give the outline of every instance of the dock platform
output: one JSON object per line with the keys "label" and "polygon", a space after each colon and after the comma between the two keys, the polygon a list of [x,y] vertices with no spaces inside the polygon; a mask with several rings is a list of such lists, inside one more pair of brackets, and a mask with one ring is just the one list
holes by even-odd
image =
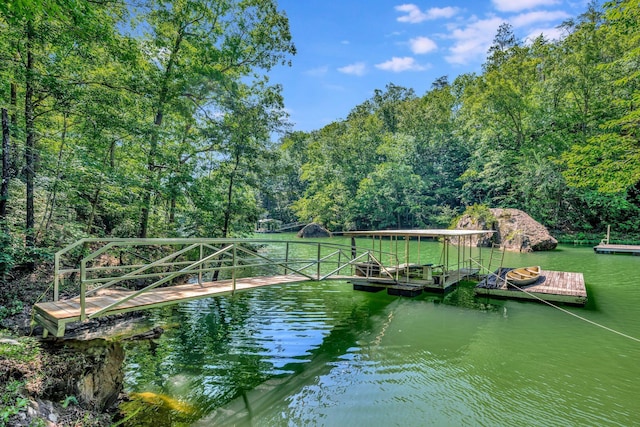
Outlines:
{"label": "dock platform", "polygon": [[506,273],[513,268],[503,268],[488,276],[477,285],[475,289],[476,294],[494,297],[532,300],[563,303],[571,305],[575,305],[584,306],[587,301],[587,294],[583,274],[575,272],[563,272],[557,271],[541,270],[539,279],[533,284],[517,288],[507,285],[505,278]]}
{"label": "dock platform", "polygon": [[386,277],[353,277],[347,280],[352,283],[354,290],[358,290],[372,292],[376,292],[387,289],[387,294],[413,297],[419,295],[424,291],[428,292],[443,293],[453,289],[460,282],[475,276],[479,273],[479,269],[471,268],[464,268],[456,270],[448,271],[443,274],[433,275],[432,279],[427,279],[408,276],[401,276],[397,280]]}
{"label": "dock platform", "polygon": [[601,243],[593,248],[596,254],[630,254],[640,256],[640,245],[631,245],[609,244]]}

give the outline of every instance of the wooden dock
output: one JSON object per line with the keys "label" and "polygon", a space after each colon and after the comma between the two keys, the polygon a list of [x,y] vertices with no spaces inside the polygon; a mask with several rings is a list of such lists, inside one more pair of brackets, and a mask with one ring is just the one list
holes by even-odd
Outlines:
{"label": "wooden dock", "polygon": [[402,276],[397,279],[392,279],[388,277],[355,277],[348,279],[353,285],[354,290],[358,290],[372,292],[377,292],[386,289],[389,295],[396,295],[413,297],[419,295],[424,291],[430,292],[443,293],[452,289],[460,282],[475,276],[479,273],[479,269],[462,268],[457,270],[447,271],[445,274],[435,275],[430,279],[426,279],[420,272],[418,277],[412,276]]}
{"label": "wooden dock", "polygon": [[601,243],[593,248],[596,254],[625,254],[640,255],[640,245],[627,245],[611,244]]}
{"label": "wooden dock", "polygon": [[[128,300],[102,314],[104,316],[151,308],[219,295],[234,293],[233,280],[221,280],[221,281],[179,285],[152,289]],[[35,319],[45,328],[45,333],[50,332],[57,337],[63,337],[66,324],[81,320],[81,307],[79,298],[61,301],[37,303],[33,307]],[[272,285],[295,283],[310,280],[306,277],[301,275],[278,275],[280,276],[243,278],[236,280],[235,291],[239,291]],[[86,297],[86,315],[89,316],[133,294],[135,291],[115,289],[110,289],[102,295]],[[341,279],[335,275],[334,279]]]}
{"label": "wooden dock", "polygon": [[490,275],[479,283],[476,287],[475,291],[477,295],[482,295],[505,298],[511,298],[564,303],[566,304],[584,306],[587,301],[587,294],[583,274],[574,272],[565,272],[541,270],[540,278],[533,284],[517,288],[507,285],[505,278],[506,273],[513,268],[502,268],[494,274]]}

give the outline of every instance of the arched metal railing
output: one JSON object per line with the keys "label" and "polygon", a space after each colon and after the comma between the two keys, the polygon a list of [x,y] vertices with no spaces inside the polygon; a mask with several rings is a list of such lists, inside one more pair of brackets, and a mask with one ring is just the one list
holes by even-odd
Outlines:
{"label": "arched metal railing", "polygon": [[[381,265],[379,251],[321,241],[285,241],[258,239],[203,239],[183,238],[161,239],[103,239],[92,238],[80,240],[55,253],[54,301],[58,301],[62,293],[69,298],[78,298],[81,308],[81,320],[97,317],[115,309],[127,301],[153,289],[187,282],[200,284],[223,279],[232,279],[234,286],[237,278],[283,274],[300,276],[304,280],[314,280],[369,275],[369,267],[375,265],[375,275],[397,280],[398,262],[396,254],[383,254],[395,260],[395,265]],[[135,290],[96,312],[86,315],[87,297],[110,288],[116,287]]]}

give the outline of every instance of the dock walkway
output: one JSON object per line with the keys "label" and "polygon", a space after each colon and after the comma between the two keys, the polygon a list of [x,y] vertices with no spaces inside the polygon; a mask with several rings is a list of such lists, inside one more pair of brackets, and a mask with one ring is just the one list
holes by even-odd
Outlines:
{"label": "dock walkway", "polygon": [[482,295],[509,298],[533,300],[542,300],[550,302],[559,302],[574,305],[584,306],[587,301],[587,293],[583,275],[582,273],[541,270],[539,279],[533,284],[517,288],[508,286],[504,275],[513,268],[502,268],[494,274],[490,275],[478,284],[475,291],[477,295]]}
{"label": "dock walkway", "polygon": [[[105,312],[104,316],[151,308],[219,295],[271,285],[286,284],[308,281],[307,277],[299,275],[281,275],[266,277],[253,277],[236,280],[235,289],[232,279],[212,282],[179,285],[152,289],[128,300]],[[36,320],[57,337],[63,336],[66,324],[81,320],[81,306],[79,298],[40,303],[34,304],[34,313]],[[86,315],[90,316],[131,295],[135,291],[115,289],[110,289],[101,295],[86,297]],[[336,280],[341,276],[334,276]]]}
{"label": "dock walkway", "polygon": [[603,243],[598,245],[593,248],[596,254],[625,254],[640,255],[640,245],[631,245],[609,244]]}
{"label": "dock walkway", "polygon": [[[252,277],[236,279],[235,284],[232,279],[155,288],[138,295],[131,297],[136,291],[121,289],[108,289],[95,296],[88,296],[85,300],[85,313],[88,318],[97,313],[103,311],[99,316],[105,316],[158,307],[198,299],[230,294],[237,292],[266,286],[298,283],[312,280],[305,276],[294,274]],[[476,274],[477,270],[464,269],[451,272],[444,284],[435,284],[431,281],[417,281],[405,282],[392,279],[352,276],[334,275],[323,280],[341,280],[353,283],[354,289],[367,290],[357,284],[373,287],[377,290],[387,289],[390,295],[414,296],[419,295],[423,290],[442,291],[450,288],[471,275]],[[72,299],[38,303],[33,306],[35,320],[56,337],[63,337],[67,323],[81,321],[81,300],[77,297]]]}

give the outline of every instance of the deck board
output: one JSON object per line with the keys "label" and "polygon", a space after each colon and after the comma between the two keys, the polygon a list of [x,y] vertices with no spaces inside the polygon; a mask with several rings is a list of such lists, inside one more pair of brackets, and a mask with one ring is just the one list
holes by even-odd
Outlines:
{"label": "deck board", "polygon": [[499,275],[499,280],[494,274],[488,277],[479,283],[476,287],[476,294],[483,295],[510,298],[526,299],[535,300],[539,298],[545,301],[554,302],[562,302],[570,304],[583,305],[587,303],[587,294],[583,274],[574,272],[565,272],[545,270],[541,270],[540,278],[534,283],[520,288],[508,287],[504,281],[504,278],[509,268],[503,268]]}
{"label": "deck board", "polygon": [[[149,290],[124,302],[102,314],[106,315],[138,310],[190,300],[210,297],[233,292],[233,280],[222,280],[215,282],[206,282],[202,284],[186,284]],[[79,299],[61,300],[54,302],[42,302],[34,305],[34,309],[39,318],[44,319],[45,327],[51,332],[60,337],[60,325],[64,334],[64,324],[80,320],[81,314],[81,308]],[[244,290],[266,286],[300,282],[310,280],[306,277],[298,275],[280,275],[282,276],[258,277],[237,279],[235,290]],[[90,316],[118,301],[132,295],[135,291],[111,289],[104,294],[88,296],[85,300],[86,315]]]}
{"label": "deck board", "polygon": [[631,245],[609,244],[599,244],[592,249],[598,254],[627,254],[640,255],[640,245]]}

